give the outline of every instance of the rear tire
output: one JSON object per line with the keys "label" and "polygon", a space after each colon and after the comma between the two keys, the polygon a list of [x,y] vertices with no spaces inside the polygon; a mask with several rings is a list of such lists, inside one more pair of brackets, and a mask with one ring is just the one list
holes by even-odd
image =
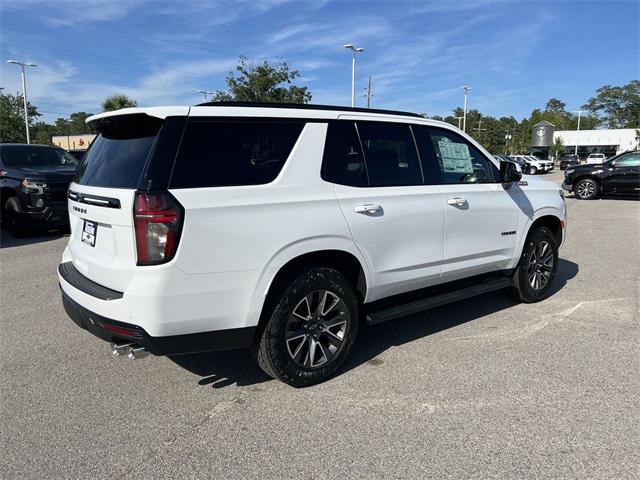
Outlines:
{"label": "rear tire", "polygon": [[599,185],[595,180],[588,178],[581,180],[577,182],[574,188],[574,193],[577,198],[583,200],[590,200],[594,199],[598,196],[599,192]]}
{"label": "rear tire", "polygon": [[512,292],[514,298],[518,301],[532,303],[543,300],[549,296],[552,284],[557,270],[558,260],[558,248],[555,237],[547,227],[541,226],[530,233],[525,243],[520,261],[513,277],[514,285]]}
{"label": "rear tire", "polygon": [[359,323],[359,305],[353,287],[341,273],[333,269],[320,267],[309,267],[290,277],[266,308],[267,321],[253,348],[254,356],[265,373],[294,387],[305,387],[319,383],[331,377],[349,354],[357,335]]}

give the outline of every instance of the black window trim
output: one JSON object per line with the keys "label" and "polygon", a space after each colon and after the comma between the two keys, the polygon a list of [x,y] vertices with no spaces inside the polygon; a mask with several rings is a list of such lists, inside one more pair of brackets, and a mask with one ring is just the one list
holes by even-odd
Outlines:
{"label": "black window trim", "polygon": [[358,126],[358,122],[354,120],[348,121],[353,125],[356,136],[360,149],[365,167],[365,171],[367,179],[367,186],[356,186],[356,188],[371,188],[371,181],[369,173],[369,169],[365,151]]}

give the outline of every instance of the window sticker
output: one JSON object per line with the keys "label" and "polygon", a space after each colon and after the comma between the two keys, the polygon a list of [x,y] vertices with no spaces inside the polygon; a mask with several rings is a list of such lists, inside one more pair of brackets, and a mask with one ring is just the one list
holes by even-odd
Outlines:
{"label": "window sticker", "polygon": [[464,143],[460,143],[452,142],[448,137],[443,137],[438,141],[438,145],[440,152],[444,171],[450,173],[467,173],[472,174],[474,171],[472,157],[470,153],[468,145]]}

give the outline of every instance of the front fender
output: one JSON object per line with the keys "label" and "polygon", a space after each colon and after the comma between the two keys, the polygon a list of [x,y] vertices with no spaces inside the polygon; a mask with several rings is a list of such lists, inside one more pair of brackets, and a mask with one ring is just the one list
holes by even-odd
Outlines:
{"label": "front fender", "polygon": [[541,218],[547,216],[552,216],[557,218],[565,226],[562,229],[562,240],[558,248],[560,248],[564,243],[566,228],[566,208],[563,203],[563,208],[560,208],[552,206],[542,207],[535,211],[533,216],[527,218],[527,220],[523,228],[515,250],[518,254],[510,263],[508,268],[515,268],[519,262],[521,254],[523,250],[526,239],[528,236],[531,228],[534,223]]}

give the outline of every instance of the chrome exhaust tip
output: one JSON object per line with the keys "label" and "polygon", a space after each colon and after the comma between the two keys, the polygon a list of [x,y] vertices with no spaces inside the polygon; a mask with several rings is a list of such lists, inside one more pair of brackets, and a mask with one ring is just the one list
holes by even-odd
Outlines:
{"label": "chrome exhaust tip", "polygon": [[144,347],[136,346],[131,346],[128,350],[128,358],[131,360],[139,359],[147,356],[149,353]]}
{"label": "chrome exhaust tip", "polygon": [[126,355],[129,347],[133,346],[132,345],[131,343],[121,343],[111,342],[110,346],[111,350],[111,353],[113,357],[118,357]]}

